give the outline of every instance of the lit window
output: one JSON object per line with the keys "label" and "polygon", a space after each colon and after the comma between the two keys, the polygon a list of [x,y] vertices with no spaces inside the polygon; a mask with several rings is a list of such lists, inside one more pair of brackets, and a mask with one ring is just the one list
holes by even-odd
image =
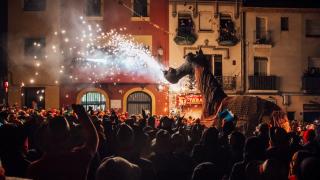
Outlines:
{"label": "lit window", "polygon": [[105,110],[107,108],[106,105],[106,98],[102,93],[96,92],[88,92],[84,94],[81,99],[81,104],[86,108],[84,109],[88,110],[90,106],[91,108],[92,106],[93,110]]}
{"label": "lit window", "polygon": [[152,106],[152,101],[151,97],[147,93],[139,91],[137,92],[135,92],[129,95],[127,99],[127,110],[130,115],[135,114],[141,114],[142,112],[142,110],[145,110],[147,112],[153,113],[151,112]]}
{"label": "lit window", "polygon": [[24,0],[24,11],[44,11],[46,8],[46,0]]}

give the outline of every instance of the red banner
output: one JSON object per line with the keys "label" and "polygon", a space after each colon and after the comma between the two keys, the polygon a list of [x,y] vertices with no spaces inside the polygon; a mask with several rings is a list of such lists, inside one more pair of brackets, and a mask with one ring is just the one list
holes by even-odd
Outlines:
{"label": "red banner", "polygon": [[187,95],[178,95],[176,98],[176,104],[177,106],[194,105],[198,105],[202,104],[202,95],[198,94],[191,94]]}

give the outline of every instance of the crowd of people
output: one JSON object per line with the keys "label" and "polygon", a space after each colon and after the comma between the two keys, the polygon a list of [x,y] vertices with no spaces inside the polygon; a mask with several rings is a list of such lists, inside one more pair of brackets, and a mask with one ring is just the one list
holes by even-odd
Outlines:
{"label": "crowd of people", "polygon": [[130,116],[126,114],[118,114],[113,111],[103,112],[91,110],[87,111],[80,105],[73,105],[71,110],[38,110],[15,107],[0,107],[0,161],[0,179],[7,177],[18,177],[39,180],[159,180],[227,180],[320,180],[320,174],[318,170],[320,166],[320,133],[318,125],[309,125],[305,128],[292,127],[292,132],[287,132],[281,128],[262,123],[256,128],[256,132],[247,138],[235,128],[233,122],[225,122],[220,129],[213,127],[204,127],[198,119],[191,123],[182,117],[159,117],[146,114],[142,111],[141,115]]}

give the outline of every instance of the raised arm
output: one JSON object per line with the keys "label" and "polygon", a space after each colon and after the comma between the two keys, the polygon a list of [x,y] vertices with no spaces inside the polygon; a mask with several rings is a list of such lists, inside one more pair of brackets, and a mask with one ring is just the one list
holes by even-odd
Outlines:
{"label": "raised arm", "polygon": [[74,110],[78,117],[79,121],[82,126],[84,130],[86,142],[84,146],[84,148],[90,152],[92,154],[96,153],[98,147],[98,143],[99,141],[97,132],[95,127],[87,113],[82,105],[72,105],[73,110]]}

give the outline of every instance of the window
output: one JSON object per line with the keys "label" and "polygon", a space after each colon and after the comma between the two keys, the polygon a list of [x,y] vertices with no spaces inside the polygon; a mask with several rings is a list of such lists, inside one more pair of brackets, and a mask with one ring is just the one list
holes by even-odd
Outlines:
{"label": "window", "polygon": [[319,68],[320,70],[320,58],[318,58],[312,57],[308,59],[308,68]]}
{"label": "window", "polygon": [[303,104],[303,118],[304,122],[312,123],[314,120],[318,120],[320,117],[320,108],[318,104]]}
{"label": "window", "polygon": [[254,60],[254,75],[259,76],[267,76],[268,72],[267,74],[268,64],[268,59],[265,57],[255,57]]}
{"label": "window", "polygon": [[263,39],[267,39],[267,19],[263,17],[256,17],[256,39],[259,40]]}
{"label": "window", "polygon": [[289,29],[289,21],[288,17],[281,17],[281,31],[288,31]]}
{"label": "window", "polygon": [[320,21],[318,20],[306,20],[306,36],[309,37],[320,37]]}
{"label": "window", "polygon": [[86,15],[89,17],[101,17],[102,15],[103,9],[103,5],[102,0],[86,0]]}
{"label": "window", "polygon": [[214,55],[214,76],[220,77],[221,79],[222,75],[222,55]]}
{"label": "window", "polygon": [[24,87],[24,105],[28,107],[29,108],[40,109],[45,108],[45,88],[43,87]]}
{"label": "window", "polygon": [[24,11],[44,11],[46,8],[46,0],[24,0]]}
{"label": "window", "polygon": [[133,17],[148,17],[148,0],[133,0],[133,7],[134,11],[133,13]]}
{"label": "window", "polygon": [[45,42],[45,38],[41,37],[39,38],[25,38],[24,50],[25,55],[28,56],[38,58],[42,58],[44,56],[45,52],[44,53],[46,43]]}
{"label": "window", "polygon": [[193,33],[193,28],[194,26],[193,21],[191,15],[192,14],[179,14],[178,19],[178,36],[182,36],[183,37],[189,35]]}
{"label": "window", "polygon": [[289,121],[291,121],[295,120],[295,112],[293,111],[289,111],[288,113],[287,111],[287,116]]}
{"label": "window", "polygon": [[105,110],[107,108],[106,105],[106,98],[102,93],[96,92],[88,92],[84,94],[81,99],[81,104],[86,108],[84,109],[88,110],[90,106],[91,107],[95,110],[99,109],[100,110]]}
{"label": "window", "polygon": [[152,106],[152,101],[150,95],[147,94],[147,93],[140,91],[139,92],[135,92],[129,95],[127,99],[127,110],[130,115],[133,114],[140,114],[142,113],[142,109],[150,112],[151,114]]}
{"label": "window", "polygon": [[231,15],[227,14],[220,14],[219,29],[219,37],[217,40],[219,44],[219,45],[226,46],[231,46],[235,45],[238,41],[237,35],[234,22],[232,20]]}
{"label": "window", "polygon": [[203,12],[199,12],[199,31],[212,31],[212,29],[213,13],[209,11],[201,11]]}
{"label": "window", "polygon": [[184,13],[178,13],[178,26],[176,31],[177,33],[174,39],[175,43],[179,45],[191,45],[195,43],[198,37],[194,32],[195,28],[191,13],[187,12],[182,12]]}

